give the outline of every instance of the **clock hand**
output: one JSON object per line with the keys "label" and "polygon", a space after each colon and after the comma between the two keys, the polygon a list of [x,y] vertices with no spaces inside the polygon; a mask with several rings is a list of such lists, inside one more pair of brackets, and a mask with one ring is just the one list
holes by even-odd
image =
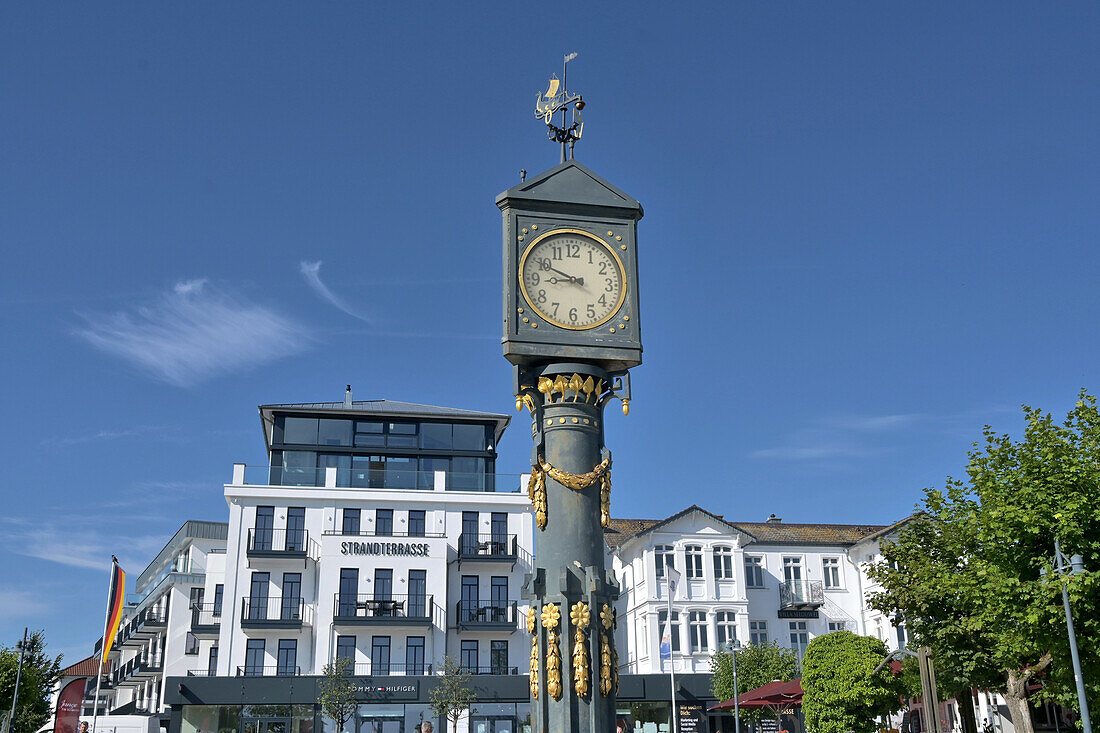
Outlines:
{"label": "clock hand", "polygon": [[555,268],[551,267],[550,269],[555,272],[569,279],[569,283],[576,283],[582,285],[584,284],[583,277],[580,278],[572,276],[559,270]]}

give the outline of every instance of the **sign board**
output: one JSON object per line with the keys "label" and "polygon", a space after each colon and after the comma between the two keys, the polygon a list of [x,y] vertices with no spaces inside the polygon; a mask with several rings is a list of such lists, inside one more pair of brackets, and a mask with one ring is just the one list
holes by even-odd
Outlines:
{"label": "sign board", "polygon": [[766,717],[762,717],[759,721],[757,726],[759,733],[777,733],[780,729],[778,720]]}
{"label": "sign board", "polygon": [[679,725],[678,729],[680,733],[707,733],[708,729],[705,710],[702,705],[681,703],[679,706]]}
{"label": "sign board", "polygon": [[778,618],[798,618],[815,619],[819,618],[819,612],[816,610],[811,610],[789,609],[785,610],[782,609],[778,611]]}
{"label": "sign board", "polygon": [[395,682],[393,678],[380,677],[376,678],[370,677],[357,677],[353,679],[354,691],[357,698],[364,699],[387,701],[396,700],[409,700],[414,701],[419,698],[419,681],[407,681]]}

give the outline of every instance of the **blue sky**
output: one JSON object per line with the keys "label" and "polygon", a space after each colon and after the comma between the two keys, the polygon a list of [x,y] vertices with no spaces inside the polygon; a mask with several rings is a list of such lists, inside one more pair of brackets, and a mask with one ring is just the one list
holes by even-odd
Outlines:
{"label": "blue sky", "polygon": [[[639,3],[560,4],[350,3],[117,3],[110,6],[8,2],[0,8],[0,210],[4,507],[0,520],[0,640],[11,643],[25,625],[45,628],[54,647],[79,660],[101,630],[108,558],[114,552],[134,576],[186,518],[223,519],[232,462],[265,463],[257,404],[340,399],[348,381],[356,395],[513,412],[509,367],[500,355],[500,222],[494,195],[558,160],[532,110],[535,96],[571,50],[570,85],[588,100],[578,159],[644,203],[639,235],[645,364],[635,371],[633,414],[608,416],[609,446],[616,456],[613,508],[618,516],[663,517],[693,502],[734,519],[887,523],[907,514],[924,489],[960,473],[983,424],[1017,433],[1022,402],[1065,414],[1080,387],[1097,389],[1097,233],[1100,229],[1099,7],[1086,3]],[[501,443],[500,472],[524,471],[530,448],[521,417]]]}

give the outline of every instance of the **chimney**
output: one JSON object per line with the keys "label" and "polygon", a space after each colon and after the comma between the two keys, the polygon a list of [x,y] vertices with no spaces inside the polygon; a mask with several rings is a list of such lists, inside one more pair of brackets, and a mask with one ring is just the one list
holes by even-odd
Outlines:
{"label": "chimney", "polygon": [[346,390],[344,398],[344,406],[348,408],[352,408],[352,389],[350,384],[346,385]]}
{"label": "chimney", "polygon": [[766,519],[766,523],[778,523],[782,522],[782,518],[777,516],[773,513]]}

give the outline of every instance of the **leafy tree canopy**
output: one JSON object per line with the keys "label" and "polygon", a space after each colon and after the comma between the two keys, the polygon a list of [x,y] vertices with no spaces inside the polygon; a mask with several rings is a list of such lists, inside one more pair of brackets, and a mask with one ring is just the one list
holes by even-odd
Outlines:
{"label": "leafy tree canopy", "polygon": [[873,672],[889,652],[884,643],[876,638],[860,636],[848,631],[838,631],[814,638],[807,647],[803,662],[803,710],[807,729],[819,733],[870,733],[877,728],[876,719],[901,709],[901,696],[905,690],[903,681],[893,675],[888,664]]}
{"label": "leafy tree canopy", "polygon": [[341,657],[323,668],[318,701],[326,715],[335,721],[337,733],[342,733],[346,724],[355,714],[357,707],[354,684],[350,677],[354,669],[353,659],[346,657]]}
{"label": "leafy tree canopy", "polygon": [[[772,643],[761,645],[750,644],[736,652],[737,684],[735,691],[733,669],[733,655],[724,652],[713,655],[711,662],[713,675],[712,690],[717,700],[727,700],[775,680],[788,681],[796,678],[799,673],[798,660],[794,651]],[[767,710],[740,710],[740,717],[745,720],[759,720],[762,715],[770,715]]]}
{"label": "leafy tree canopy", "polygon": [[[1024,406],[1025,430],[1019,441],[985,427],[983,442],[970,451],[966,481],[949,479],[943,490],[927,489],[921,510],[882,548],[886,560],[870,570],[883,587],[870,601],[878,609],[903,616],[919,642],[934,649],[939,683],[946,688],[987,687],[1004,691],[1018,731],[1028,733],[1032,730],[1025,700],[1028,682],[1042,674],[1046,685],[1038,695],[1077,709],[1060,591],[1062,582],[1068,583],[1090,700],[1100,699],[1100,415],[1095,398],[1084,391],[1062,424],[1039,410]],[[1082,554],[1088,572],[1071,578],[1052,573],[1055,536],[1066,554]]]}
{"label": "leafy tree canopy", "polygon": [[[46,644],[43,631],[36,631],[28,638],[26,654],[24,660],[15,715],[14,727],[15,733],[34,733],[47,723],[51,715],[50,696],[54,686],[60,678],[62,654],[52,658],[45,653]],[[0,713],[5,715],[10,712],[15,686],[20,653],[14,645],[10,647],[0,647]]]}
{"label": "leafy tree canopy", "polygon": [[469,710],[475,696],[471,686],[471,673],[452,657],[446,656],[443,663],[442,675],[436,678],[437,684],[429,693],[430,706],[436,715],[451,721],[454,733],[458,732],[458,723],[462,715]]}

